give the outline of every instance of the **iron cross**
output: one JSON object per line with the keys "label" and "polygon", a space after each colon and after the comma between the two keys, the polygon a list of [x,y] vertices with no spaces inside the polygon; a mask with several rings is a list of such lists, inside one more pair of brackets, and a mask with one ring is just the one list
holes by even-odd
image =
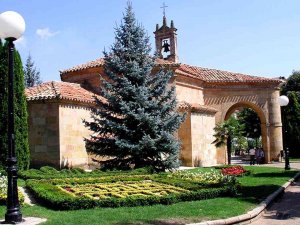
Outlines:
{"label": "iron cross", "polygon": [[163,8],[163,14],[165,18],[165,8],[169,6],[164,5],[166,4],[164,2],[162,7],[159,8]]}

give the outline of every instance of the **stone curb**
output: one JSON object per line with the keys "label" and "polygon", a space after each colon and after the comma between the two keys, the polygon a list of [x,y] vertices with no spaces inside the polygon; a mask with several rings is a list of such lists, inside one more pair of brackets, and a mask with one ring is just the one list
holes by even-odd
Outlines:
{"label": "stone curb", "polygon": [[185,224],[188,225],[219,225],[238,224],[248,224],[254,221],[259,218],[264,211],[267,206],[276,198],[281,194],[282,194],[287,187],[291,185],[291,183],[300,178],[300,173],[299,171],[296,175],[283,185],[277,190],[271,194],[255,208],[253,210],[249,211],[245,214],[225,219],[216,220],[208,221],[197,223]]}

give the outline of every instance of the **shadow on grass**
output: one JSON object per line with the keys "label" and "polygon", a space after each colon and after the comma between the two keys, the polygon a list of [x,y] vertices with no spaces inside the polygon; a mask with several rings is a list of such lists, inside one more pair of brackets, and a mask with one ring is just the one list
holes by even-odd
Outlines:
{"label": "shadow on grass", "polygon": [[291,178],[299,172],[300,171],[283,171],[281,172],[275,172],[267,173],[269,172],[263,173],[256,173],[250,175],[253,177],[269,177],[267,178],[274,177],[282,177]]}
{"label": "shadow on grass", "polygon": [[243,201],[246,201],[252,203],[259,203],[267,198],[267,196],[271,194],[281,187],[280,185],[259,185],[257,186],[243,186],[238,192],[238,198]]}

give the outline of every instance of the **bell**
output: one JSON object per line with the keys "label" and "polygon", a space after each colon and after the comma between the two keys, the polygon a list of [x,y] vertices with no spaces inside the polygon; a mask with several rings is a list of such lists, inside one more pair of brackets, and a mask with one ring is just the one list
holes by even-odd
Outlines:
{"label": "bell", "polygon": [[167,40],[166,39],[163,43],[162,49],[163,47],[164,51],[165,52],[169,52],[170,50],[169,46],[171,45],[169,45]]}

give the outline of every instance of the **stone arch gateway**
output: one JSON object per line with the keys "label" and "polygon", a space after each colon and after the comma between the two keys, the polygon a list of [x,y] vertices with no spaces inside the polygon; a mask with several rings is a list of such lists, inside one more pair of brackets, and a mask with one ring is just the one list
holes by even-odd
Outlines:
{"label": "stone arch gateway", "polygon": [[266,116],[261,108],[257,105],[251,102],[238,102],[230,107],[227,112],[225,116],[224,120],[227,120],[230,116],[236,109],[243,108],[249,108],[255,111],[257,114],[260,120],[261,131],[262,141],[262,146],[264,150],[267,163],[268,162],[270,162],[270,148],[268,140],[267,127]]}
{"label": "stone arch gateway", "polygon": [[273,86],[264,84],[257,85],[251,84],[253,85],[239,85],[234,87],[233,85],[223,86],[213,91],[207,91],[205,102],[209,105],[219,110],[216,116],[216,123],[222,122],[228,118],[236,109],[242,107],[247,107],[253,109],[258,115],[261,121],[262,143],[265,152],[267,162],[275,161],[279,159],[280,150],[282,150],[282,132],[281,115],[279,101],[279,88],[277,84]]}

